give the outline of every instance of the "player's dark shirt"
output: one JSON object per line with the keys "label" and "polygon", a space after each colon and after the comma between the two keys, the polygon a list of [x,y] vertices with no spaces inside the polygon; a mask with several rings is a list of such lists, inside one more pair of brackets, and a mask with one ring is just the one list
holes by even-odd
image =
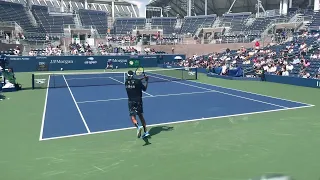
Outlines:
{"label": "player's dark shirt", "polygon": [[125,85],[129,101],[142,101],[142,91],[146,91],[146,87],[145,87],[140,79],[131,78],[127,78],[125,82]]}

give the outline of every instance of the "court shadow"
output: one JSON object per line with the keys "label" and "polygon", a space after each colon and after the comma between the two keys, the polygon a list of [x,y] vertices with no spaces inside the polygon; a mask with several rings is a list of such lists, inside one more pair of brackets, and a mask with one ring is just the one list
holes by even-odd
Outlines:
{"label": "court shadow", "polygon": [[151,142],[149,141],[152,137],[153,136],[158,134],[162,132],[163,131],[171,131],[175,129],[173,127],[165,126],[155,126],[157,127],[152,127],[149,131],[150,136],[149,136],[145,138],[143,138],[143,140],[145,143],[143,146],[151,145]]}
{"label": "court shadow", "polygon": [[149,131],[150,137],[154,136],[162,132],[163,131],[171,131],[175,129],[173,127],[165,126],[155,126],[157,127],[152,127]]}
{"label": "court shadow", "polygon": [[0,100],[4,100],[6,97],[2,94],[0,92]]}
{"label": "court shadow", "polygon": [[146,143],[142,146],[152,145],[151,144],[149,141],[149,137],[147,138],[143,138],[143,141]]}
{"label": "court shadow", "polygon": [[35,90],[31,87],[22,87],[21,91],[22,90]]}

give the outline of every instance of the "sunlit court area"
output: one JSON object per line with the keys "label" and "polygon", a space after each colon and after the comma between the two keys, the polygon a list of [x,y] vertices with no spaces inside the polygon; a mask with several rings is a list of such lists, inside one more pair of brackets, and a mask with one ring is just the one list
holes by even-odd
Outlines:
{"label": "sunlit court area", "polygon": [[[154,1],[138,1],[111,0],[101,1],[12,0],[0,2],[0,142],[0,180],[11,180],[196,180],[319,180],[320,138],[319,108],[320,96],[320,38],[319,1],[287,0],[262,1],[250,0],[214,1],[210,0]],[[132,100],[131,90],[137,92],[140,100]],[[140,118],[142,113],[146,122],[146,130]],[[137,118],[137,125],[132,116]]]}

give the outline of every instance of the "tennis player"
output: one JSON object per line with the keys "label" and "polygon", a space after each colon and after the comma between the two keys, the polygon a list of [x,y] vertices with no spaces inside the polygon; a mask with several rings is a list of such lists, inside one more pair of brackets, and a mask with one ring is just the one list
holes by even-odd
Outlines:
{"label": "tennis player", "polygon": [[[146,75],[145,79],[147,84],[143,84],[141,79],[138,79],[134,77],[134,75],[133,71],[129,70],[127,74],[128,77],[125,82],[125,85],[128,97],[128,103],[129,111],[131,118],[132,122],[135,126],[137,129],[137,137],[140,138],[141,136],[142,129],[143,127],[144,132],[144,136],[143,134],[142,138],[144,138],[150,135],[149,134],[147,130],[146,123],[143,114],[143,106],[142,95],[142,91],[146,91],[148,86],[148,78]],[[142,124],[140,127],[137,121],[136,116],[137,114]]]}
{"label": "tennis player", "polygon": [[114,70],[113,69],[112,59],[111,61],[110,59],[107,63],[107,68],[106,66],[105,70],[110,69]]}

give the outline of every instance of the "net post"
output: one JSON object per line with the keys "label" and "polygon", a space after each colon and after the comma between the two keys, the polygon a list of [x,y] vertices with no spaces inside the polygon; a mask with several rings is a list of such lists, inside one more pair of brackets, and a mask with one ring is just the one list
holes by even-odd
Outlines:
{"label": "net post", "polygon": [[51,85],[49,84],[53,84],[52,85],[52,88],[56,88],[55,77],[54,73],[50,74],[49,73],[50,78],[50,82],[51,81],[53,82],[48,84],[48,87],[51,87]]}
{"label": "net post", "polygon": [[198,77],[198,68],[196,66],[195,71],[195,78],[197,81]]}
{"label": "net post", "polygon": [[181,70],[182,75],[181,79],[184,80],[184,73],[185,69],[183,67]]}
{"label": "net post", "polygon": [[34,74],[32,74],[32,89],[35,89],[34,76]]}
{"label": "net post", "polygon": [[126,73],[124,71],[123,76],[123,82],[125,85],[126,80],[125,82],[126,78]]}

